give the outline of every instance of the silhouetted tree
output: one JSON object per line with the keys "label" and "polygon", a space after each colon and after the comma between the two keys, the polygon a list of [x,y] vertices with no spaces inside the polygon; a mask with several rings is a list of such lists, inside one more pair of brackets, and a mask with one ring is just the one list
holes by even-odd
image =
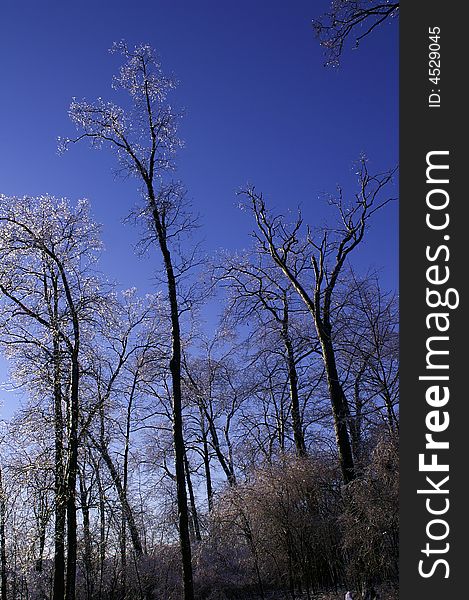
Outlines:
{"label": "silhouetted tree", "polygon": [[306,236],[301,234],[303,222],[301,214],[290,227],[281,216],[272,216],[268,211],[263,196],[251,188],[245,191],[257,224],[255,235],[261,251],[268,255],[297,292],[312,317],[321,349],[328,386],[340,463],[345,484],[354,479],[355,469],[352,449],[347,425],[349,412],[347,401],[339,376],[334,338],[333,303],[338,282],[348,257],[363,240],[368,222],[374,213],[388,203],[389,199],[381,200],[381,191],[391,180],[395,170],[371,176],[368,170],[366,161],[362,159],[358,172],[359,190],[352,202],[347,203],[340,188],[337,197],[331,197],[329,202],[337,208],[339,219],[337,227],[325,228],[317,240],[308,227]]}
{"label": "silhouetted tree", "polygon": [[164,174],[172,169],[175,152],[180,145],[176,132],[178,118],[166,100],[168,92],[176,86],[173,80],[163,75],[160,65],[150,45],[141,45],[131,49],[123,42],[113,45],[113,51],[124,56],[124,63],[114,81],[114,88],[123,90],[129,93],[132,105],[130,110],[126,110],[112,103],[99,100],[95,103],[73,102],[70,108],[70,117],[82,133],[77,138],[64,140],[64,146],[85,139],[89,139],[94,147],[105,145],[115,152],[122,168],[138,178],[142,185],[144,205],[141,214],[148,222],[151,240],[157,244],[163,261],[170,313],[172,348],[169,364],[172,379],[173,431],[180,540],[185,600],[193,600],[192,564],[186,487],[185,482],[181,379],[181,297],[177,283],[190,266],[190,258],[175,268],[171,245],[186,231],[192,227],[193,221],[184,210],[184,190],[178,182],[164,180]]}
{"label": "silhouetted tree", "polygon": [[330,10],[321,17],[313,21],[313,27],[317,37],[325,50],[327,65],[337,66],[340,61],[344,45],[349,37],[355,37],[355,47],[359,46],[360,42],[370,34],[380,25],[389,19],[397,18],[399,11],[399,2],[391,2],[387,0],[332,0]]}

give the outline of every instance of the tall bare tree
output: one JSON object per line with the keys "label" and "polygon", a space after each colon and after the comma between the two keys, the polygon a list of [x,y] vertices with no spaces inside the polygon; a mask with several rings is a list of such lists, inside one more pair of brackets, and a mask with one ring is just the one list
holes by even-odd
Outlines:
{"label": "tall bare tree", "polygon": [[122,89],[130,95],[131,107],[126,110],[112,103],[99,100],[95,103],[73,102],[70,108],[70,117],[81,132],[78,137],[64,140],[64,146],[86,139],[96,147],[105,145],[115,152],[122,168],[136,177],[142,183],[142,195],[144,203],[141,214],[145,217],[149,226],[150,240],[155,242],[161,253],[164,269],[172,333],[172,350],[169,364],[172,380],[173,430],[180,544],[182,561],[184,600],[192,600],[194,596],[189,521],[185,480],[181,379],[181,296],[178,283],[190,264],[190,258],[176,266],[172,246],[178,239],[181,233],[191,227],[193,222],[184,209],[184,191],[179,183],[165,179],[165,175],[173,168],[175,151],[181,145],[176,133],[178,117],[167,101],[167,93],[176,86],[173,80],[165,76],[152,48],[148,45],[141,45],[132,49],[122,42],[113,46],[113,51],[123,55],[124,63],[113,83],[115,89]]}
{"label": "tall bare tree", "polygon": [[344,267],[349,256],[363,240],[369,220],[375,212],[386,205],[391,199],[381,199],[382,191],[391,180],[395,170],[373,175],[369,174],[366,159],[360,162],[358,174],[359,180],[359,190],[352,202],[347,203],[340,187],[336,197],[331,197],[330,202],[338,211],[339,221],[337,226],[324,229],[319,235],[314,236],[309,227],[305,236],[301,233],[303,222],[301,214],[290,227],[281,216],[273,216],[269,213],[263,196],[251,188],[245,191],[257,224],[257,230],[254,234],[261,250],[270,257],[299,295],[312,317],[320,345],[328,386],[334,424],[337,447],[344,482],[348,483],[355,478],[354,461],[347,424],[349,411],[345,394],[339,376],[336,351],[333,338],[333,307],[334,295]]}
{"label": "tall bare tree", "polygon": [[[215,269],[215,277],[228,289],[229,295],[225,318],[228,322],[249,323],[253,329],[253,333],[259,345],[269,346],[271,351],[280,353],[284,360],[289,386],[291,424],[296,451],[301,456],[306,454],[303,414],[300,397],[299,364],[312,354],[317,352],[317,340],[313,330],[305,321],[304,316],[305,310],[292,287],[291,283],[280,275],[276,266],[267,263],[265,254],[259,253],[252,256],[236,257],[223,257],[223,264]],[[266,344],[262,344],[261,340],[266,340]]]}
{"label": "tall bare tree", "polygon": [[[81,202],[73,210],[66,201],[45,196],[37,198],[15,198],[2,196],[0,207],[0,251],[2,262],[0,277],[0,292],[2,296],[2,317],[1,342],[18,362],[22,362],[24,382],[30,384],[31,376],[41,379],[36,369],[42,364],[51,384],[47,390],[53,397],[55,420],[56,525],[54,587],[54,599],[74,600],[77,559],[76,484],[77,479],[79,410],[80,352],[82,321],[90,318],[94,306],[96,283],[89,270],[95,259],[99,245],[96,225],[89,219],[87,203]],[[67,546],[66,575],[64,590],[64,541],[65,515]],[[66,419],[63,415],[63,404],[66,408]],[[64,446],[64,435],[67,442],[66,452]]]}
{"label": "tall bare tree", "polygon": [[338,317],[338,327],[339,331],[337,346],[348,381],[346,385],[350,389],[354,411],[351,419],[356,421],[354,428],[359,446],[360,432],[365,426],[376,426],[377,420],[383,420],[392,435],[399,428],[397,409],[399,388],[398,347],[398,309],[395,295],[382,290],[377,274],[370,274],[360,277],[350,268],[348,278],[348,285],[344,289],[343,309]]}
{"label": "tall bare tree", "polygon": [[[195,358],[191,361],[185,360],[186,394],[199,411],[200,423],[203,428],[206,423],[207,432],[210,444],[229,485],[234,487],[237,482],[233,452],[233,430],[236,426],[236,420],[241,406],[249,396],[249,385],[240,381],[240,371],[234,363],[230,352],[216,356],[217,342],[213,340],[204,345],[205,354],[204,358]],[[205,462],[206,476],[209,471],[207,462]],[[208,461],[208,456],[204,451],[204,461]],[[208,500],[212,500],[209,493]]]}

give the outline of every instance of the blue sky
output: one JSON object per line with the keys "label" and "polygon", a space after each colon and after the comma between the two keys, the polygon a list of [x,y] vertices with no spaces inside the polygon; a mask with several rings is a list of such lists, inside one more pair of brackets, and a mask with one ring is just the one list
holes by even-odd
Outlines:
{"label": "blue sky", "polygon": [[[84,144],[59,157],[55,139],[75,132],[66,112],[71,98],[111,98],[110,81],[119,60],[107,52],[113,41],[124,38],[131,44],[149,41],[159,52],[165,72],[172,72],[180,83],[171,101],[186,111],[180,132],[186,143],[178,162],[178,172],[201,219],[200,235],[209,254],[220,248],[239,249],[248,246],[252,222],[237,206],[236,191],[248,182],[264,192],[270,204],[284,211],[301,203],[307,223],[321,224],[328,215],[321,195],[342,184],[346,192],[354,192],[353,162],[363,152],[370,158],[370,170],[386,169],[398,163],[398,23],[386,24],[356,50],[346,51],[340,69],[324,68],[322,50],[312,32],[311,21],[327,8],[328,2],[310,0],[282,1],[162,0],[79,2],[3,1],[2,6],[0,48],[1,83],[0,106],[0,193],[21,195],[49,193],[74,199],[88,197],[95,219],[102,223],[105,246],[102,268],[110,277],[145,292],[153,286],[153,266],[148,259],[139,259],[131,249],[139,234],[131,225],[123,226],[122,221],[137,200],[136,181],[122,181],[112,176],[113,158],[106,151],[92,151]],[[398,252],[397,203],[378,215],[356,259],[359,267],[380,266],[384,287],[397,287]]]}

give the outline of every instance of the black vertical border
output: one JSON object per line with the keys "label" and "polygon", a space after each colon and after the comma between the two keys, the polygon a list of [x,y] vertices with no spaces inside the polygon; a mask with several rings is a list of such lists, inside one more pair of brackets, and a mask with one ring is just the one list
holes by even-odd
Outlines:
{"label": "black vertical border", "polygon": [[[469,597],[469,545],[466,509],[469,505],[469,393],[465,378],[469,373],[469,363],[466,339],[469,331],[466,304],[467,293],[469,228],[466,208],[469,204],[469,193],[465,188],[469,170],[467,143],[468,119],[468,100],[465,95],[468,79],[468,29],[463,12],[464,3],[406,0],[400,6],[400,323],[401,349],[401,429],[400,433],[401,467],[400,599],[450,600]],[[450,267],[450,280],[447,285],[458,290],[461,304],[454,310],[448,310],[451,323],[449,331],[450,399],[446,408],[450,415],[450,427],[439,438],[450,442],[449,450],[441,451],[439,460],[446,458],[450,466],[449,491],[450,509],[445,516],[450,528],[448,538],[440,542],[432,542],[426,538],[426,524],[433,518],[425,508],[425,496],[417,494],[417,489],[426,488],[425,475],[418,470],[418,455],[425,450],[425,416],[430,409],[425,400],[425,391],[428,384],[417,379],[425,372],[426,341],[429,334],[424,318],[431,310],[426,305],[426,270],[429,265],[425,255],[427,245],[436,248],[441,242],[450,248],[450,261],[438,263]],[[426,197],[429,187],[426,183],[426,154],[434,150],[449,150],[449,204],[450,225],[445,232],[431,231],[426,225]],[[418,571],[419,560],[426,557],[421,551],[428,540],[436,548],[450,544],[448,554],[433,555],[434,559],[445,558],[450,566],[449,578],[445,579],[445,569],[440,565],[430,578],[422,578]],[[429,45],[428,30],[433,27],[440,27],[441,79],[437,87],[429,82]],[[428,97],[434,87],[440,90],[442,105],[438,108],[428,108]],[[441,479],[442,473],[435,473],[435,480]],[[444,234],[451,236],[448,241],[442,239]],[[433,560],[427,558],[426,570]]]}

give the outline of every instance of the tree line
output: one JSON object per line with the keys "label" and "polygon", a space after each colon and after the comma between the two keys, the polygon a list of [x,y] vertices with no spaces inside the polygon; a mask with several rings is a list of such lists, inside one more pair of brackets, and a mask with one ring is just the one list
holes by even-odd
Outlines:
{"label": "tree line", "polygon": [[[129,97],[124,107],[105,101],[72,101],[69,113],[78,133],[60,141],[63,151],[82,141],[114,151],[119,171],[137,178],[141,201],[134,218],[143,225],[143,247],[158,258],[161,286],[145,296],[110,284],[100,269],[100,228],[91,216],[88,202],[47,197],[0,197],[0,346],[11,367],[12,382],[29,400],[8,423],[3,423],[0,438],[0,562],[2,599],[76,599],[313,598],[316,591],[350,585],[365,590],[372,584],[397,581],[397,539],[398,329],[396,296],[382,289],[377,273],[356,271],[351,260],[364,238],[373,216],[392,200],[390,188],[395,170],[371,173],[366,158],[357,161],[357,192],[350,198],[340,187],[328,200],[335,213],[334,220],[319,229],[305,223],[301,211],[292,219],[270,209],[262,193],[253,187],[241,190],[242,204],[254,223],[251,249],[201,259],[190,235],[196,224],[183,184],[174,177],[179,116],[167,99],[175,83],[164,74],[153,49],[146,44],[131,48],[122,42],[112,47],[122,58],[122,66],[112,85]],[[205,299],[217,298],[224,306],[215,332],[202,324],[201,312]]]}

